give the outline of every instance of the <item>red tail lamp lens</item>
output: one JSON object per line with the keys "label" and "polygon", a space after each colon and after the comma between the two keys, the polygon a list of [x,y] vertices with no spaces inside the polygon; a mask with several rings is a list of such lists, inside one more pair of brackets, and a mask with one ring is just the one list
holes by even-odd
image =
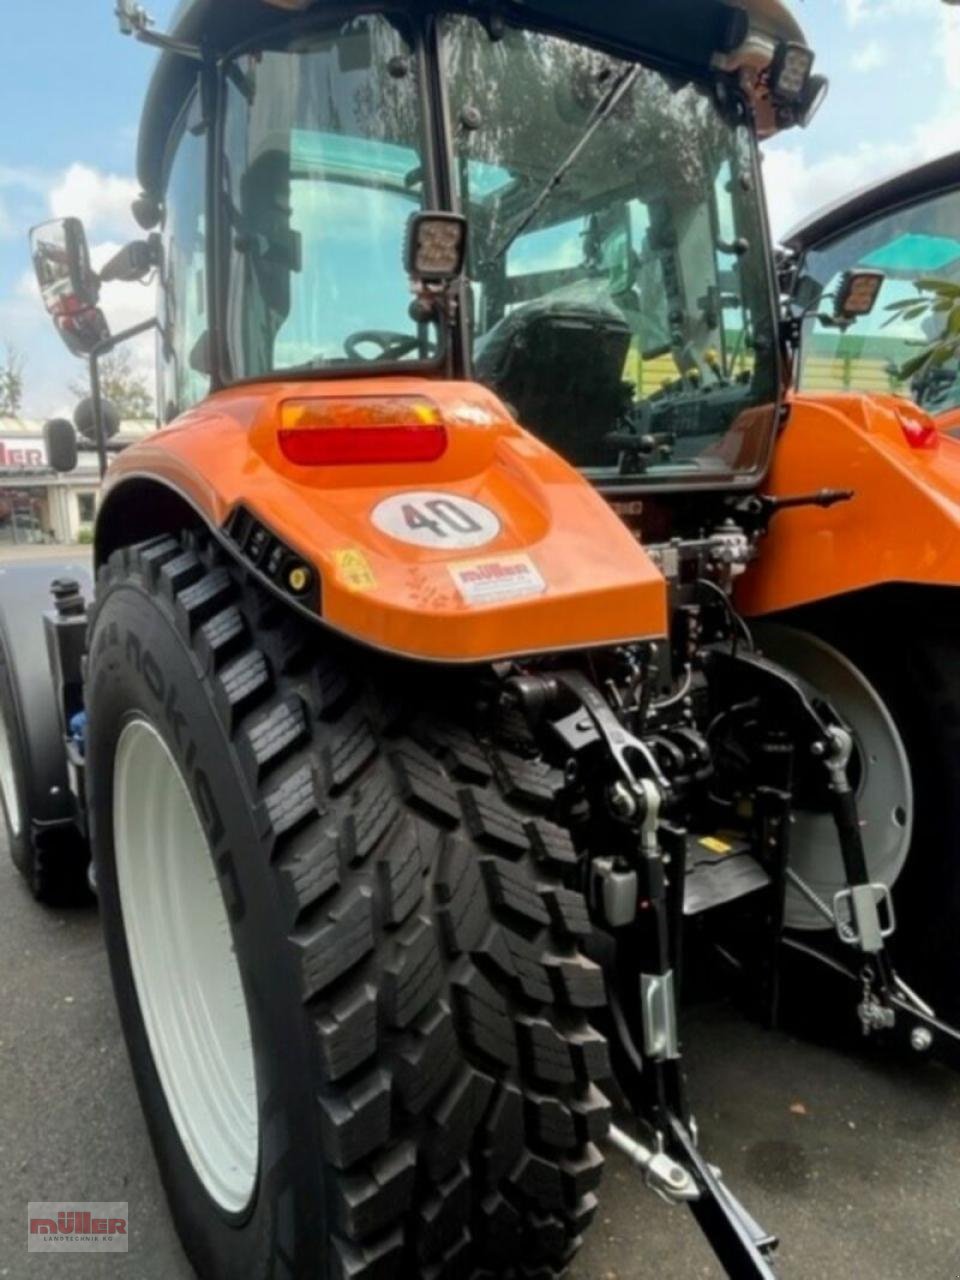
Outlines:
{"label": "red tail lamp lens", "polygon": [[939,447],[939,432],[933,420],[927,415],[919,410],[915,413],[902,411],[897,411],[897,417],[904,436],[908,444],[912,449],[921,450],[933,450]]}
{"label": "red tail lamp lens", "polygon": [[290,400],[281,405],[278,438],[282,454],[294,464],[304,466],[356,465],[432,462],[443,456],[448,444],[447,431],[439,408],[425,397],[363,397]]}

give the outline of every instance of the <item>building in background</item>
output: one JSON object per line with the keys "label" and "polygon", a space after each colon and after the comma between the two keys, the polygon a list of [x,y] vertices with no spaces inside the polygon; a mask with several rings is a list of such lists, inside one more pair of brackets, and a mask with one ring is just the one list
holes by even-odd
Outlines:
{"label": "building in background", "polygon": [[[69,474],[58,474],[50,468],[41,423],[0,418],[0,547],[44,542],[72,544],[91,538],[98,500],[99,474],[95,450],[82,440],[78,468]],[[156,428],[150,423],[124,423],[118,439],[131,443]]]}

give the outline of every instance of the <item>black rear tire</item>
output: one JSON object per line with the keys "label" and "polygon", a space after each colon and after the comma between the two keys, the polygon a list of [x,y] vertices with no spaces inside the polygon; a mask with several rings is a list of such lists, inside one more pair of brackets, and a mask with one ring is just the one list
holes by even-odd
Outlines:
{"label": "black rear tire", "polygon": [[12,861],[36,900],[46,905],[57,907],[86,905],[94,900],[88,882],[89,852],[79,832],[72,825],[52,826],[35,823],[27,783],[27,755],[24,749],[21,721],[4,650],[0,644],[0,729],[9,750],[11,782],[15,798],[16,822],[0,786],[0,815]]}
{"label": "black rear tire", "polygon": [[[584,901],[561,882],[573,850],[567,831],[548,820],[550,778],[500,750],[492,753],[408,671],[401,705],[386,684],[382,665],[286,612],[202,542],[162,538],[115,555],[99,579],[88,684],[90,808],[103,918],[120,1015],[142,1103],[177,1227],[191,1261],[204,1280],[459,1278],[562,1277],[594,1210],[610,1108],[595,1083],[608,1075],[606,1044],[584,1013],[605,1000],[602,972],[581,954],[578,941],[590,928]],[[229,915],[253,1033],[262,1134],[258,1190],[243,1220],[228,1219],[205,1192],[173,1124],[147,1040],[124,934],[113,846],[113,767],[119,733],[132,712],[156,725],[172,751],[202,817]]]}

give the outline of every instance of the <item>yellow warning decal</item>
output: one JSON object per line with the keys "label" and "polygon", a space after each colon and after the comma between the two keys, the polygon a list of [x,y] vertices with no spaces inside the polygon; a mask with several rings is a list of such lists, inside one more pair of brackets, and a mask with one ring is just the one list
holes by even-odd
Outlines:
{"label": "yellow warning decal", "polygon": [[364,552],[358,549],[346,549],[333,552],[338,581],[351,592],[364,592],[375,590],[378,585],[376,577]]}
{"label": "yellow warning decal", "polygon": [[733,846],[716,837],[701,837],[698,842],[702,847],[713,853],[720,855],[727,854],[732,851]]}

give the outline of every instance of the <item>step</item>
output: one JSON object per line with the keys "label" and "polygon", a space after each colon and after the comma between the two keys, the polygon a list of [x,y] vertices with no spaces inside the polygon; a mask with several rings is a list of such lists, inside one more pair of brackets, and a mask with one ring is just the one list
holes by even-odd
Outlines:
{"label": "step", "polygon": [[695,916],[753,893],[770,885],[771,881],[767,873],[750,853],[750,844],[740,837],[726,833],[719,835],[699,835],[691,833],[688,837],[684,909],[684,916]]}

